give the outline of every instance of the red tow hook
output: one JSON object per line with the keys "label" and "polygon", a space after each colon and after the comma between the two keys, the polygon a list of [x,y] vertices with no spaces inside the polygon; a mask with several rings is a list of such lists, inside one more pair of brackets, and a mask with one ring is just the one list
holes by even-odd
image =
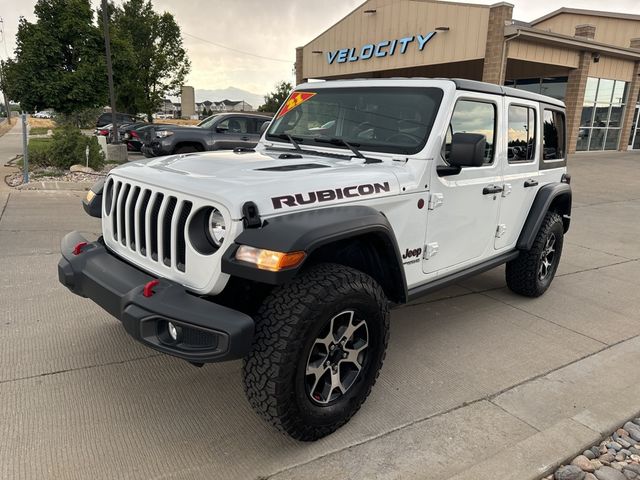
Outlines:
{"label": "red tow hook", "polygon": [[87,242],[80,242],[75,245],[75,246],[72,253],[76,256],[82,253],[82,249],[87,245]]}
{"label": "red tow hook", "polygon": [[144,288],[143,289],[143,296],[148,298],[152,296],[154,293],[153,288],[159,284],[159,280],[155,279],[156,280],[152,280],[145,284]]}

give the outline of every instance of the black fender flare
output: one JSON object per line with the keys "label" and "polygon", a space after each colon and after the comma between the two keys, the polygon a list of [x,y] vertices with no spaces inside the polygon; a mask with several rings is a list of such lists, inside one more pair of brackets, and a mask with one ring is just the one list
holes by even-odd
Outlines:
{"label": "black fender flare", "polygon": [[542,186],[538,191],[523,227],[516,245],[516,248],[520,250],[530,250],[546,214],[551,209],[557,211],[563,218],[564,229],[565,233],[568,231],[570,223],[572,196],[571,186],[567,183],[554,182]]}
{"label": "black fender flare", "polygon": [[[403,264],[394,232],[387,218],[378,210],[365,206],[343,206],[292,213],[264,220],[262,227],[245,229],[226,250],[222,259],[222,272],[234,276],[272,285],[281,285],[292,279],[304,266],[308,259],[320,248],[339,241],[366,235],[373,235],[384,250],[390,271],[386,272],[392,284],[397,291],[391,300],[399,303],[407,300],[407,286]],[[304,262],[296,267],[276,272],[258,269],[249,264],[235,260],[235,252],[241,244],[281,252],[305,251],[307,255]]]}

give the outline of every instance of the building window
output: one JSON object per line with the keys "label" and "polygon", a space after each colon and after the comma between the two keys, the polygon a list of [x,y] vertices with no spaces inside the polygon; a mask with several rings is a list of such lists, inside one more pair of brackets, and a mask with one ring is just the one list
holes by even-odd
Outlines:
{"label": "building window", "polygon": [[563,113],[559,111],[545,109],[543,119],[543,160],[548,160],[565,159],[566,146],[565,138],[566,134],[565,125],[565,118]]}
{"label": "building window", "polygon": [[616,150],[619,144],[622,119],[627,93],[628,84],[622,81],[589,77],[587,80],[576,151]]}
{"label": "building window", "polygon": [[564,101],[565,97],[568,78],[566,77],[547,77],[543,78],[533,78],[527,79],[509,80],[505,82],[505,86],[509,86],[515,88],[535,93],[541,94]]}
{"label": "building window", "polygon": [[510,105],[508,111],[508,163],[532,161],[535,156],[536,132],[536,117],[534,108],[516,105]]}

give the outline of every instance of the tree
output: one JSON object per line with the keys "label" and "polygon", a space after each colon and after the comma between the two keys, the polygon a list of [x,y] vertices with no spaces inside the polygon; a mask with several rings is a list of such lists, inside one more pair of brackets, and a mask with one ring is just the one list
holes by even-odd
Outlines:
{"label": "tree", "polygon": [[121,7],[111,6],[110,10],[112,15],[111,30],[113,37],[112,47],[114,66],[114,80],[116,84],[118,107],[130,113],[144,112],[151,122],[153,113],[161,106],[163,98],[168,95],[178,95],[185,77],[190,72],[190,62],[183,46],[181,31],[172,14],[168,13],[159,14],[155,12],[150,0],[126,0]]}
{"label": "tree", "polygon": [[93,22],[93,11],[89,0],[38,0],[34,8],[36,23],[31,23],[24,18],[20,18],[16,40],[15,58],[4,63],[7,91],[11,99],[19,101],[23,109],[29,111],[46,108],[52,108],[66,115],[82,109],[104,105],[107,99],[103,40],[99,30]]}
{"label": "tree", "polygon": [[284,102],[288,97],[292,89],[291,83],[283,81],[280,81],[276,86],[275,90],[264,97],[265,103],[258,107],[258,111],[264,112],[268,112],[275,113],[278,109]]}

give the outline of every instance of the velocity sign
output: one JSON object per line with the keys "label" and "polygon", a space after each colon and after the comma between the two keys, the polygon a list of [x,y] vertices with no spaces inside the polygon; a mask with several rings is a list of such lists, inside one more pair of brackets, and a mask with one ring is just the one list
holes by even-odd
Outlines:
{"label": "velocity sign", "polygon": [[327,60],[329,64],[338,63],[355,62],[361,60],[367,60],[376,57],[380,58],[388,56],[392,56],[396,54],[405,54],[409,46],[415,45],[419,51],[423,51],[427,43],[435,36],[437,32],[433,31],[423,35],[419,34],[414,36],[410,36],[399,39],[389,40],[384,40],[375,44],[371,43],[365,45],[360,48],[345,48],[327,52]]}

